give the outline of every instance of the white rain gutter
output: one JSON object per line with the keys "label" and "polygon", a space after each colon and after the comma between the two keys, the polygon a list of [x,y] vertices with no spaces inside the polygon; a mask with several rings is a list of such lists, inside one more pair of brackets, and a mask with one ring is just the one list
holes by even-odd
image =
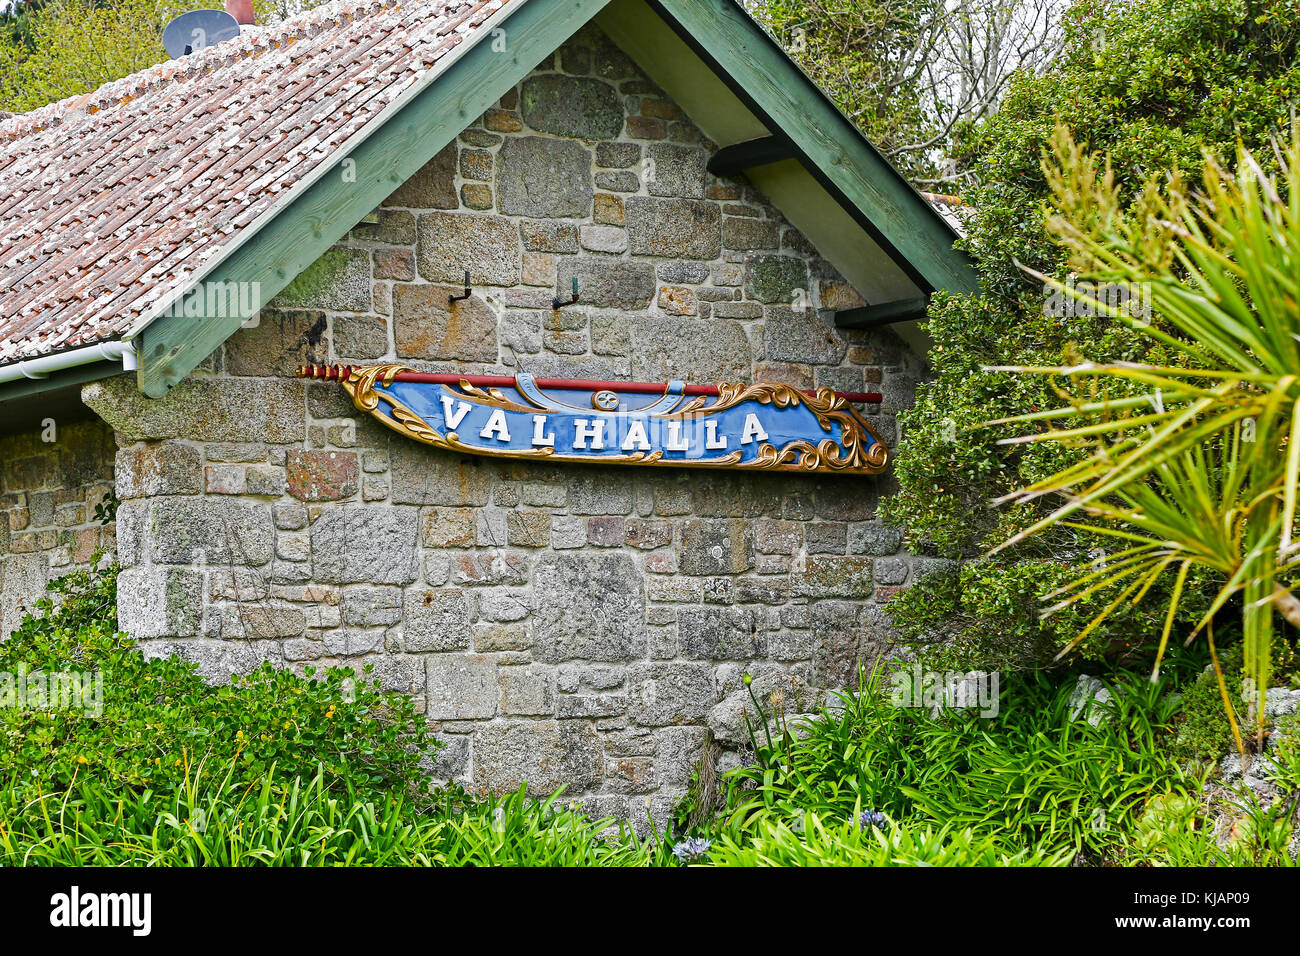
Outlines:
{"label": "white rain gutter", "polygon": [[23,379],[46,379],[52,374],[72,368],[103,361],[112,362],[122,362],[122,371],[133,371],[139,368],[134,343],[122,341],[109,341],[77,349],[6,365],[0,367],[0,385]]}

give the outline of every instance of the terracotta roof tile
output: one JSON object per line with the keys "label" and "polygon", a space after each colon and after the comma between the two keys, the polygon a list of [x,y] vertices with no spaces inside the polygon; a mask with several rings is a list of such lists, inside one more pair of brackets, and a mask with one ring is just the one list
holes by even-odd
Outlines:
{"label": "terracotta roof tile", "polygon": [[504,6],[524,0],[352,0],[324,5],[271,29],[257,30],[181,59],[165,62],[91,92],[0,121],[0,365],[133,333],[251,222],[255,222],[413,85],[445,68],[445,56]]}

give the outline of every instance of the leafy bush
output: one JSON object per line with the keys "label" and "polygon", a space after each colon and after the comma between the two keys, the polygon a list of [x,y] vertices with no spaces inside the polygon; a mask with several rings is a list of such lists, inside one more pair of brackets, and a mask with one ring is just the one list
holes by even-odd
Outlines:
{"label": "leafy bush", "polygon": [[17,787],[0,789],[0,865],[260,866],[407,865],[634,866],[652,861],[654,846],[637,843],[621,828],[609,839],[599,834],[614,821],[591,821],[576,813],[528,798],[522,790],[502,800],[470,800],[450,792],[431,810],[418,814],[399,796],[339,794],[331,791],[320,772],[309,781],[283,780],[272,771],[250,785],[236,785],[230,777],[201,780],[194,776],[168,795],[116,791],[90,778],[63,791],[23,800]]}
{"label": "leafy bush", "polygon": [[[888,517],[906,526],[909,548],[940,555],[974,557],[1030,525],[1044,513],[1034,504],[997,509],[993,501],[1080,461],[1085,451],[1065,445],[998,445],[1014,433],[1005,426],[982,427],[990,420],[1058,406],[1057,381],[989,369],[1016,365],[1063,366],[1083,360],[1167,363],[1165,349],[1103,315],[1056,315],[1044,307],[1044,288],[1019,268],[1022,264],[1064,281],[1068,271],[1065,252],[1049,239],[1042,210],[1051,193],[1040,160],[1056,125],[1062,121],[1093,150],[1109,154],[1123,202],[1131,207],[1147,177],[1173,169],[1190,177],[1200,169],[1202,149],[1225,161],[1235,154],[1239,138],[1265,165],[1275,167],[1269,138],[1283,132],[1300,97],[1300,10],[1290,3],[1235,0],[1091,0],[1074,4],[1067,15],[1065,49],[1048,71],[1017,76],[996,114],[963,130],[954,148],[976,183],[963,197],[973,209],[967,246],[978,262],[983,291],[976,295],[935,295],[927,318],[934,380],[920,387],[915,407],[899,416],[903,438],[895,458],[900,491],[882,505]],[[1061,625],[1037,621],[1037,600],[1058,585],[1061,565],[1087,565],[1106,542],[1082,528],[1060,528],[990,561],[955,589],[938,582],[891,606],[904,626],[923,629],[929,616],[955,615],[971,667],[1005,652],[998,646],[1009,633],[1021,652],[1015,666],[1039,665],[1064,644]],[[1125,641],[1140,645],[1157,629],[1172,586],[1161,582],[1138,608],[1125,608],[1085,650],[1123,660]],[[1203,610],[1214,590],[1209,581],[1191,578],[1183,596],[1184,616]],[[1108,595],[1097,594],[1079,613],[1105,608]],[[981,604],[986,591],[999,599]]]}
{"label": "leafy bush", "polygon": [[971,830],[936,829],[927,825],[908,828],[892,824],[884,828],[858,825],[851,821],[828,824],[816,814],[808,811],[803,817],[790,822],[765,815],[741,836],[726,831],[713,846],[707,860],[709,865],[724,866],[1067,866],[1071,855],[1067,849],[1054,852],[1023,850],[1008,853],[994,836],[976,837]]}
{"label": "leafy bush", "polygon": [[98,713],[30,706],[0,707],[0,864],[93,865],[645,865],[660,851],[655,843],[637,844],[624,826],[526,797],[524,790],[503,798],[478,799],[455,787],[429,791],[426,762],[437,746],[409,696],[380,692],[377,682],[357,679],[348,668],[332,668],[303,677],[266,666],[225,686],[210,686],[180,659],[146,659],[116,627],[116,567],[75,572],[50,585],[58,601],[46,597],[8,640],[0,643],[0,673],[99,672],[104,690]]}
{"label": "leafy bush", "polygon": [[380,692],[378,682],[358,678],[350,668],[332,668],[303,677],[266,665],[223,686],[208,685],[192,665],[175,658],[148,660],[116,626],[116,567],[98,571],[77,571],[51,584],[60,602],[47,598],[0,647],[0,670],[18,678],[19,672],[92,672],[102,679],[101,713],[94,715],[72,708],[0,707],[0,777],[20,780],[25,791],[55,792],[89,776],[123,796],[128,792],[173,793],[194,777],[204,783],[228,776],[235,785],[252,784],[275,766],[285,778],[320,776],[327,790],[413,794],[426,786],[422,765],[437,746],[409,696]]}
{"label": "leafy bush", "polygon": [[756,763],[730,774],[729,813],[718,832],[741,848],[759,834],[770,840],[811,812],[830,829],[857,821],[864,807],[883,814],[915,835],[928,827],[930,835],[966,832],[969,846],[1014,855],[1026,850],[1036,862],[1081,852],[1091,860],[1113,859],[1123,851],[1125,835],[1150,796],[1171,791],[1190,794],[1199,786],[1161,746],[1170,731],[1178,700],[1145,678],[1111,677],[1112,697],[1098,726],[1071,717],[1072,680],[1055,687],[1043,677],[1012,678],[1001,687],[999,713],[989,720],[970,712],[946,711],[932,717],[927,709],[897,706],[887,699],[878,680],[864,677],[864,692],[841,695],[841,704],[769,745],[756,743]]}

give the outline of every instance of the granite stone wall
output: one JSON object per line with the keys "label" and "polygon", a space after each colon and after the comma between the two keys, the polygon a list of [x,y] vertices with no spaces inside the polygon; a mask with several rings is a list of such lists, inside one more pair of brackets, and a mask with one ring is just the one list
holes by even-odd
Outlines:
{"label": "granite stone wall", "polygon": [[48,580],[89,564],[97,551],[111,556],[115,546],[114,528],[96,519],[95,509],[113,491],[115,444],[112,430],[99,419],[71,422],[49,418],[27,432],[0,436],[0,640],[8,636],[43,594]]}
{"label": "granite stone wall", "polygon": [[[164,400],[146,401],[128,377],[87,385],[82,398],[117,431],[121,624],[153,652],[185,654],[216,678],[258,663],[372,665],[384,685],[416,696],[446,744],[432,772],[489,791],[566,789],[601,813],[663,812],[682,791],[711,734],[729,763],[744,740],[745,673],[789,714],[809,710],[892,644],[882,604],[925,563],[902,553],[900,535],[875,516],[891,480],[497,461],[449,454],[401,438],[355,410],[338,386],[295,379],[300,363],[397,361],[422,369],[650,380],[765,381],[884,392],[884,403],[862,409],[887,444],[895,442],[894,412],[908,403],[924,367],[891,332],[837,331],[830,312],[862,300],[750,185],[706,172],[713,144],[600,33],[586,29],[419,172]],[[581,303],[557,312],[550,302],[578,277]],[[468,267],[475,296],[450,308]]]}

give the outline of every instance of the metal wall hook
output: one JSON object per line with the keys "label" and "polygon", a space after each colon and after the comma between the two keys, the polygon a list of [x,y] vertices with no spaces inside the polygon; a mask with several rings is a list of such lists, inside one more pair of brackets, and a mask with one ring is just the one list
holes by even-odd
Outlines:
{"label": "metal wall hook", "polygon": [[578,279],[576,276],[572,279],[572,293],[571,298],[567,301],[561,299],[558,295],[553,298],[552,306],[554,310],[559,310],[564,307],[579,302]]}
{"label": "metal wall hook", "polygon": [[459,301],[470,298],[472,294],[472,289],[470,281],[470,270],[466,269],[464,281],[464,293],[460,295],[452,294],[449,295],[449,304],[453,304]]}

